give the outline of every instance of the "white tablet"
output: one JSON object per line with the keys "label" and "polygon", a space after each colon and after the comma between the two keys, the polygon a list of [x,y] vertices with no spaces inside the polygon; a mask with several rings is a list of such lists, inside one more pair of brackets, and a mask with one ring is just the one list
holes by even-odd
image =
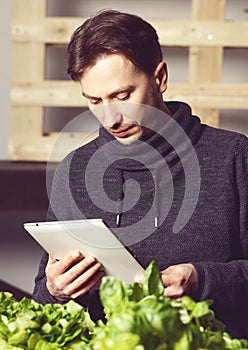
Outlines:
{"label": "white tablet", "polygon": [[121,243],[105,224],[101,219],[85,219],[83,220],[55,221],[51,222],[24,223],[24,229],[55,259],[59,259],[66,254],[73,250],[79,250],[85,256],[94,256],[97,260],[101,262],[107,275],[118,277],[128,284],[133,284],[135,276],[143,275],[144,269],[125,247]]}

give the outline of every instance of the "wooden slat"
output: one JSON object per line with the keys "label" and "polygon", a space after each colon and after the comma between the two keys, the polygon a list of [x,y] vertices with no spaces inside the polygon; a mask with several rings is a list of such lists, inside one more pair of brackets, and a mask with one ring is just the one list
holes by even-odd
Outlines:
{"label": "wooden slat", "polygon": [[190,47],[189,64],[189,80],[191,83],[198,82],[219,82],[221,79],[222,68],[223,56],[223,48],[204,47]]}
{"label": "wooden slat", "polygon": [[[228,108],[233,109],[235,108],[244,109],[248,108],[248,84],[235,84],[213,83],[199,83],[173,83],[169,84],[168,89],[164,95],[165,99],[186,99],[190,101],[193,101],[194,105],[212,108]],[[68,81],[44,81],[38,83],[16,84],[13,86],[11,94],[13,105],[17,107],[24,106],[50,106],[87,107],[86,99],[82,97],[79,84]]]}
{"label": "wooden slat", "polygon": [[97,136],[97,132],[93,134],[83,133],[78,133],[74,132],[72,133],[52,133],[45,135],[41,135],[38,137],[33,137],[32,134],[27,133],[26,135],[25,142],[23,142],[23,135],[21,134],[16,136],[15,143],[12,152],[12,160],[33,161],[42,161],[57,162],[64,158],[68,153],[78,147],[91,141]]}
{"label": "wooden slat", "polygon": [[230,84],[207,83],[205,84],[184,84],[173,84],[173,86],[169,87],[166,95],[164,96],[168,99],[189,101],[188,102],[194,107],[208,108],[229,109],[248,109],[248,84],[236,84],[238,85]]}
{"label": "wooden slat", "polygon": [[46,0],[14,0],[13,13],[13,19],[18,19],[16,18],[27,20],[38,19],[46,14],[47,5]]}
{"label": "wooden slat", "polygon": [[[220,23],[216,21],[208,20],[151,20],[145,19],[152,24],[156,29],[160,38],[160,43],[164,46],[179,46],[183,47],[192,46],[203,46],[248,47],[248,21],[226,22]],[[30,42],[54,44],[67,44],[73,31],[86,19],[84,18],[56,17],[48,17],[43,19],[31,20],[33,19],[26,20],[18,19],[13,21],[12,30],[13,40],[17,42]]]}
{"label": "wooden slat", "polygon": [[32,82],[38,80],[44,80],[44,70],[45,54],[44,45],[32,43],[14,43],[12,51],[13,55],[12,56],[12,83],[21,82],[28,82],[28,81]]}
{"label": "wooden slat", "polygon": [[[211,47],[213,46],[206,47],[196,46],[190,47],[189,68],[189,81],[194,83],[209,82],[220,82],[221,78],[223,58],[223,48],[221,43],[219,47]],[[218,25],[222,25],[224,20],[225,14],[225,0],[192,0],[192,19],[202,21],[206,20],[217,21]]]}
{"label": "wooden slat", "polygon": [[[23,43],[14,42],[13,49],[13,59],[12,80],[13,84],[28,82],[32,83],[42,81],[45,76],[45,48],[44,44],[35,42]],[[32,139],[42,136],[43,110],[41,106],[37,105],[27,109],[27,108],[12,106],[11,113],[11,131],[9,139],[9,155],[10,159],[16,159],[16,155],[21,153],[22,148],[26,146],[26,135],[32,135]],[[15,21],[24,20],[28,22],[30,20],[35,21],[45,17],[46,13],[46,0],[15,0],[14,5],[14,13],[13,17]],[[33,153],[34,159],[36,156],[37,148]],[[27,146],[32,147],[32,142]],[[22,141],[18,141],[21,137]]]}
{"label": "wooden slat", "polygon": [[[201,47],[190,47],[189,54],[189,79],[190,83],[195,83],[220,82],[222,73],[223,51],[223,47]],[[225,14],[225,0],[192,0],[192,20],[206,20],[217,21],[221,25],[223,22]],[[211,108],[211,103],[208,110],[202,108],[194,104],[195,113],[201,115],[211,116],[211,119],[207,119],[208,124],[215,126],[219,126],[219,110]],[[212,33],[208,35],[212,36]]]}

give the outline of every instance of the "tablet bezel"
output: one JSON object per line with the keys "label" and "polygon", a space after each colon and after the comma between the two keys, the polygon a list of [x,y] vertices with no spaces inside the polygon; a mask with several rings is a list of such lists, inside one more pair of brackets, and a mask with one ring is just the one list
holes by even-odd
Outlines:
{"label": "tablet bezel", "polygon": [[24,228],[39,244],[44,249],[55,259],[61,259],[61,257],[73,250],[79,250],[85,256],[93,256],[102,263],[104,269],[107,275],[118,277],[128,284],[132,284],[136,276],[142,276],[144,272],[144,268],[139,263],[123,245],[104,223],[102,219],[84,219],[82,220],[74,220],[24,223]]}

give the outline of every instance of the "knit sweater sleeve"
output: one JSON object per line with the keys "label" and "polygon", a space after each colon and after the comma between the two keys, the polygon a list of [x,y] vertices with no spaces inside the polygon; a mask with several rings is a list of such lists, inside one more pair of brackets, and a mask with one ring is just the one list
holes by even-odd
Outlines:
{"label": "knit sweater sleeve", "polygon": [[[50,203],[47,215],[47,221],[68,220],[72,219],[72,215],[70,203],[69,198],[70,198],[69,179],[69,164],[71,155],[68,155],[57,167],[54,175],[51,193],[49,200]],[[53,303],[58,303],[57,299],[54,298],[49,292],[46,286],[47,279],[45,271],[48,260],[48,255],[46,251],[43,251],[41,258],[39,267],[38,272],[35,278],[35,281],[33,293],[33,299],[42,304]],[[81,299],[81,303],[84,304],[82,297]]]}
{"label": "knit sweater sleeve", "polygon": [[[66,165],[65,162],[61,162],[57,167],[54,175],[52,188],[50,198],[49,197],[50,204],[47,215],[47,221],[56,221],[57,218],[52,208],[52,203],[61,203],[61,204],[65,203],[64,197],[66,196],[65,189],[66,191],[67,186],[65,186],[66,177],[62,175],[67,173]],[[42,304],[54,303],[58,302],[49,292],[46,286],[47,278],[46,280],[46,275],[45,271],[48,260],[48,255],[46,251],[43,251],[41,258],[39,267],[38,272],[35,278],[34,290],[33,291],[33,299]],[[66,210],[65,208],[61,208],[61,212]],[[65,211],[63,214],[66,215]]]}
{"label": "knit sweater sleeve", "polygon": [[234,189],[235,195],[237,199],[237,215],[236,230],[238,234],[235,238],[239,243],[242,254],[238,259],[226,262],[198,262],[194,264],[198,274],[198,283],[196,293],[196,299],[214,299],[215,308],[223,310],[228,309],[228,312],[235,313],[244,312],[244,308],[247,308],[248,282],[248,175],[248,140],[245,136],[241,135],[230,166],[230,172]]}

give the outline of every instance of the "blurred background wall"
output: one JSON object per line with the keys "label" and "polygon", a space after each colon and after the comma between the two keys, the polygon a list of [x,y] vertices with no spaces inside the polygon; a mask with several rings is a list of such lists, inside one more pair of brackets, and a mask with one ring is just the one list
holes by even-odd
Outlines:
{"label": "blurred background wall", "polygon": [[[33,206],[29,202],[24,208],[18,205],[11,207],[2,201],[0,207],[0,280],[15,286],[27,293],[31,293],[41,251],[40,247],[22,230],[22,222],[27,221],[41,220],[45,219],[46,211],[45,205]],[[191,18],[191,0],[185,0],[69,0],[48,0],[48,15],[55,16],[71,16],[86,17],[103,8],[111,8],[134,13],[146,17],[174,19]],[[0,0],[0,29],[1,51],[0,78],[0,121],[0,158],[2,162],[1,169],[3,174],[0,185],[3,193],[4,188],[9,188],[9,195],[14,191],[18,191],[18,186],[14,186],[14,182],[8,174],[8,141],[10,126],[10,95],[11,73],[11,22],[13,6],[13,0]],[[222,76],[222,82],[229,83],[248,83],[248,49],[233,49],[225,48],[224,53],[224,58]],[[175,82],[186,82],[188,77],[187,65],[188,55],[187,48],[167,48],[164,53],[169,69],[169,80]],[[48,79],[67,79],[64,61],[64,48],[51,48],[47,48],[46,67],[46,74]],[[247,110],[234,110],[222,109],[220,113],[220,127],[241,132],[248,134]],[[77,114],[77,110],[72,108],[47,108],[45,118],[44,127],[46,132],[60,129],[72,118]],[[248,0],[226,0],[226,20],[248,20],[248,14],[244,11],[248,6]],[[32,196],[35,186],[40,184],[40,194],[44,189],[44,177],[40,178],[33,176],[33,185],[29,184],[25,190]],[[33,165],[26,165],[19,186],[23,186],[25,179]],[[43,204],[47,202],[44,198]]]}
{"label": "blurred background wall", "polygon": [[10,92],[11,70],[11,25],[12,7],[13,5],[12,0],[8,1],[0,0],[0,33],[1,53],[0,76],[0,113],[1,111],[0,118],[0,159],[7,159],[8,155],[8,141],[10,122]]}

